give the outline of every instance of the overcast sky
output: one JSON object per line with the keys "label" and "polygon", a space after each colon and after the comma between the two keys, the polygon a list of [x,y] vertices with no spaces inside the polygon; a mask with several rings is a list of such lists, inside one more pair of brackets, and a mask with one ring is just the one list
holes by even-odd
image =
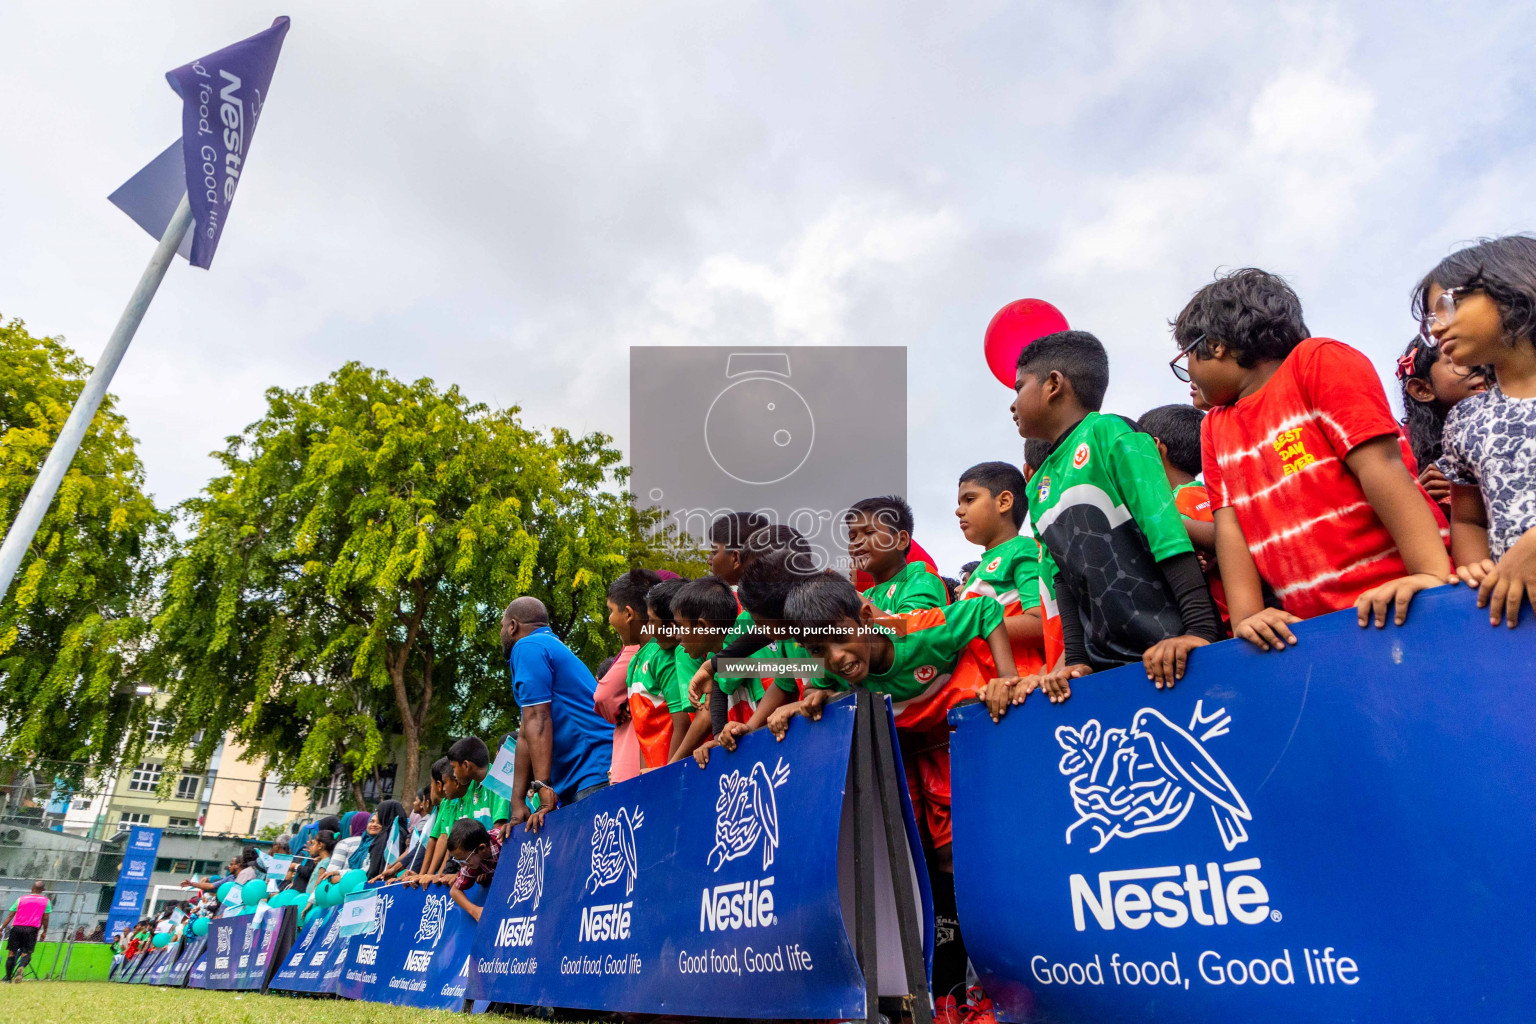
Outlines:
{"label": "overcast sky", "polygon": [[1285,274],[1300,292],[1312,330],[1363,348],[1385,375],[1415,328],[1406,311],[1411,283],[1460,240],[1532,228],[1532,4],[1127,4],[579,3],[67,3],[12,0],[0,6],[0,314],[66,340],[94,362],[153,245],[105,196],[177,136],[180,110],[163,72],[266,27],[277,13],[294,18],[214,269],[173,268],[113,385],[162,504],[192,496],[216,468],[206,454],[262,414],[264,388],[308,385],[354,358],[409,379],[426,374],[491,404],[521,406],[529,423],[628,435],[627,347],[637,344],[894,344],[908,346],[909,488],[921,539],[950,574],[973,555],[953,523],[955,475],[972,461],[1020,458],[1003,388],[981,360],[982,331],[996,308],[1017,297],[1044,297],[1104,340],[1113,357],[1108,409],[1131,415],[1186,396],[1164,365],[1173,352],[1165,322],[1217,268],[1254,264]]}

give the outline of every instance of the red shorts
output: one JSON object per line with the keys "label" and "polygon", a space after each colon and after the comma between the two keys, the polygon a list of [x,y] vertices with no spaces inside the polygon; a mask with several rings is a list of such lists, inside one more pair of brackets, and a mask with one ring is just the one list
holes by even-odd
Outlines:
{"label": "red shorts", "polygon": [[926,831],[929,845],[936,850],[952,843],[949,738],[948,724],[924,733],[901,730],[897,732],[901,748],[908,792],[913,806],[914,816],[920,828]]}

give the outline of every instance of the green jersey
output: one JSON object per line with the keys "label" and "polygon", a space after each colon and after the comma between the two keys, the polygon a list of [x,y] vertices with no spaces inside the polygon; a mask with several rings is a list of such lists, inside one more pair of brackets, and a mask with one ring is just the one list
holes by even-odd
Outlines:
{"label": "green jersey", "polygon": [[1007,614],[1013,615],[1041,605],[1039,588],[1040,568],[1040,547],[1032,535],[1019,534],[983,553],[976,568],[969,576],[961,594],[961,600],[982,596],[992,597],[1002,604]]}
{"label": "green jersey", "polygon": [[[1002,622],[1005,616],[1003,606],[995,599],[979,597],[942,608],[923,610],[905,615],[906,631],[904,636],[890,634],[893,653],[892,664],[882,672],[870,671],[864,684],[873,691],[890,694],[896,703],[910,702],[942,687],[972,640],[987,638]],[[821,688],[846,689],[848,683],[829,672],[823,680],[811,680],[812,684]]]}
{"label": "green jersey", "polygon": [[462,811],[461,817],[472,817],[478,820],[488,829],[496,824],[510,819],[510,802],[505,798],[485,787],[481,781],[472,780],[467,791],[460,800]]}
{"label": "green jersey", "polygon": [[[722,692],[728,696],[733,695],[741,687],[746,686],[746,693],[742,695],[755,707],[764,695],[764,680],[769,677],[731,677],[716,673],[716,684]],[[808,657],[802,648],[790,641],[774,640],[752,656],[756,659],[774,659]],[[755,623],[750,613],[744,609],[739,614],[734,627],[724,640],[725,646],[729,646],[732,641],[752,631]],[[792,695],[798,695],[800,689],[794,678],[773,678],[772,682],[781,689]]]}
{"label": "green jersey", "polygon": [[1056,595],[1068,586],[1079,613],[1088,658],[1092,667],[1103,668],[1138,661],[1149,646],[1184,632],[1181,613],[1156,563],[1192,550],[1152,437],[1134,430],[1117,417],[1090,412],[1054,449],[1032,481],[1030,518],[1036,536],[1054,568]]}
{"label": "green jersey", "polygon": [[[761,680],[755,677],[730,676],[717,672],[715,679],[717,688],[723,693],[729,696],[735,693],[737,689],[746,686],[750,695],[748,699],[754,704],[763,697]],[[727,647],[733,642],[753,629],[753,620],[751,614],[744,609],[739,612],[735,625],[723,638],[723,647]]]}
{"label": "green jersey", "polygon": [[454,823],[462,817],[462,798],[445,799],[439,803],[433,825],[428,838],[435,838],[445,835],[451,830]]}
{"label": "green jersey", "polygon": [[665,686],[672,673],[672,659],[670,651],[665,651],[653,640],[648,640],[632,657],[626,669],[627,691],[631,696],[642,690],[654,698],[666,698]]}
{"label": "green jersey", "polygon": [[690,712],[693,708],[688,696],[689,683],[703,663],[703,659],[695,659],[688,655],[680,643],[673,651],[674,666],[671,689],[667,695],[668,710],[672,713]]}
{"label": "green jersey", "polygon": [[883,583],[876,584],[861,593],[879,610],[888,614],[898,614],[927,608],[942,607],[948,604],[948,594],[944,583],[939,577],[928,571],[925,562],[908,562],[897,575]]}

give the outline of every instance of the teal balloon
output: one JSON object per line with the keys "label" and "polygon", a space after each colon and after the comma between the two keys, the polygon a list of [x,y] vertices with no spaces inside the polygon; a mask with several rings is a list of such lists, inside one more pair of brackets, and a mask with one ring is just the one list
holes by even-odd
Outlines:
{"label": "teal balloon", "polygon": [[354,893],[364,888],[367,882],[367,874],[363,869],[353,868],[344,873],[338,883],[343,895]]}
{"label": "teal balloon", "polygon": [[252,880],[245,883],[241,888],[242,901],[244,906],[250,908],[255,908],[259,902],[267,896],[267,883],[263,880]]}
{"label": "teal balloon", "polygon": [[269,906],[276,908],[285,907],[294,904],[296,893],[291,889],[284,889],[269,898]]}
{"label": "teal balloon", "polygon": [[305,913],[301,923],[301,927],[307,927],[312,923],[323,913],[323,909],[318,905],[313,906]]}
{"label": "teal balloon", "polygon": [[204,917],[199,917],[192,922],[191,929],[193,934],[198,937],[205,936],[209,929],[209,919]]}
{"label": "teal balloon", "polygon": [[216,892],[216,896],[221,903],[226,900],[230,892],[236,887],[234,881],[226,881],[220,885]]}
{"label": "teal balloon", "polygon": [[169,944],[170,940],[170,934],[164,932],[155,934],[152,938],[152,946],[156,948],[161,948]]}
{"label": "teal balloon", "polygon": [[314,892],[314,899],[317,906],[327,908],[339,905],[342,901],[343,895],[338,884],[329,880],[321,882]]}

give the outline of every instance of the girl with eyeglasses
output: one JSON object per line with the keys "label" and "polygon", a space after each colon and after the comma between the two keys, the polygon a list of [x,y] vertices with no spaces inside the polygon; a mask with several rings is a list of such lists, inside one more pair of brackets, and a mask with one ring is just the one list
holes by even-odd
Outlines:
{"label": "girl with eyeglasses", "polygon": [[1450,482],[1452,554],[1458,577],[1477,588],[1479,607],[1489,607],[1490,623],[1516,625],[1521,605],[1529,600],[1536,609],[1536,238],[1509,236],[1485,241],[1452,254],[1426,275],[1415,290],[1414,303],[1426,343],[1437,347],[1459,368],[1483,367],[1489,388],[1458,403],[1446,416],[1439,467]]}

